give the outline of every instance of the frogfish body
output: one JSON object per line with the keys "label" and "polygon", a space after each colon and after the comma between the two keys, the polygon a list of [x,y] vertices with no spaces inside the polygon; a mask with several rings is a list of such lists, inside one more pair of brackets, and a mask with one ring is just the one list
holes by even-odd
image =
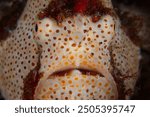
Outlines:
{"label": "frogfish body", "polygon": [[77,99],[97,99],[128,99],[132,96],[139,72],[139,66],[140,50],[138,46],[134,44],[130,38],[125,32],[121,25],[120,21],[112,5],[111,0],[37,0],[28,0],[25,8],[17,24],[17,27],[6,40],[0,42],[0,89],[5,99],[51,99],[55,100],[70,99],[74,100]]}

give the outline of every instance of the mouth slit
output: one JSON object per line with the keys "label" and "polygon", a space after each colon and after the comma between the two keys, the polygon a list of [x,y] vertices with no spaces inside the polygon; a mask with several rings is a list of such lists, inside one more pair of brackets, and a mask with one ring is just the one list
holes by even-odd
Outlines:
{"label": "mouth slit", "polygon": [[84,69],[66,69],[68,70],[57,71],[55,72],[51,75],[49,76],[58,76],[62,77],[60,76],[70,75],[73,70],[76,70],[81,71],[79,72],[83,75],[90,75],[94,76],[98,75],[102,77],[103,77],[105,76],[100,73],[96,71]]}

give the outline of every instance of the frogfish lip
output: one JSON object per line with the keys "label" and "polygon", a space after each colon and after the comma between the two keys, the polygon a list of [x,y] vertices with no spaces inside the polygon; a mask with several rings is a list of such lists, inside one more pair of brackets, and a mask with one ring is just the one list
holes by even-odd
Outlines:
{"label": "frogfish lip", "polygon": [[48,77],[42,78],[39,81],[34,94],[34,99],[42,99],[46,100],[56,99],[62,100],[67,99],[86,99],[117,99],[118,97],[118,93],[115,81],[111,75],[107,70],[103,69],[105,71],[100,72],[98,69],[96,70],[89,68],[85,68],[81,67],[73,68],[74,67],[65,69],[58,70],[60,69],[58,69],[50,74],[49,75]]}
{"label": "frogfish lip", "polygon": [[49,74],[49,78],[52,76],[59,76],[57,77],[62,76],[68,75],[67,76],[71,74],[72,72],[72,71],[76,70],[81,71],[79,72],[83,75],[90,75],[94,76],[98,75],[102,77],[104,77],[104,76],[101,72],[94,70],[89,69],[77,68],[71,68],[69,69],[60,70],[59,72],[59,70],[55,72],[50,75]]}

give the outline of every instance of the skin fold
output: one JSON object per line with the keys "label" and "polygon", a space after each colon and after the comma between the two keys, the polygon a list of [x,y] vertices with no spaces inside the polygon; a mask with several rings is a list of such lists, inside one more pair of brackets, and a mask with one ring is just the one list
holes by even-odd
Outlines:
{"label": "skin fold", "polygon": [[[51,4],[57,0],[28,0],[25,8],[18,22],[17,27],[6,40],[0,42],[0,89],[5,99],[49,99],[58,100],[66,99],[64,100],[73,99],[71,100],[80,99],[84,100],[87,99],[128,99],[132,96],[138,76],[139,70],[140,50],[138,46],[133,43],[122,27],[119,19],[112,5],[111,0],[82,0],[80,1],[76,0],[73,4],[73,14],[67,16],[60,20],[59,15],[62,18],[61,12],[57,15],[51,15],[47,9]],[[88,10],[89,1],[93,3],[96,2],[103,6],[94,13],[96,14],[89,14],[84,11]],[[62,0],[62,4],[63,2],[67,4],[71,1],[67,0]],[[50,7],[51,13],[53,7]],[[103,13],[97,15],[96,13]],[[109,11],[111,12],[104,12]]]}

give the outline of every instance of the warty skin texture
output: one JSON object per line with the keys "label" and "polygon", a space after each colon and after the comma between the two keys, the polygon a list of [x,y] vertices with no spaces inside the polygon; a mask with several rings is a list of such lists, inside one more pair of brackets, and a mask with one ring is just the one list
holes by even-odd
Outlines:
{"label": "warty skin texture", "polygon": [[[104,15],[95,23],[91,21],[91,16],[85,16],[79,13],[71,17],[66,18],[59,26],[53,18],[45,18],[40,20],[36,17],[41,11],[47,7],[51,0],[29,0],[21,17],[18,21],[18,25],[6,41],[1,42],[0,49],[0,89],[5,99],[23,99],[24,89],[24,82],[29,73],[37,66],[40,60],[40,67],[38,72],[40,79],[35,89],[34,96],[33,94],[34,99],[120,99],[129,99],[132,94],[138,77],[139,67],[139,58],[140,54],[139,47],[136,46],[125,33],[122,28],[118,17],[108,14]],[[111,1],[100,0],[105,7],[113,8]],[[63,71],[65,72],[61,75],[56,73]]]}

